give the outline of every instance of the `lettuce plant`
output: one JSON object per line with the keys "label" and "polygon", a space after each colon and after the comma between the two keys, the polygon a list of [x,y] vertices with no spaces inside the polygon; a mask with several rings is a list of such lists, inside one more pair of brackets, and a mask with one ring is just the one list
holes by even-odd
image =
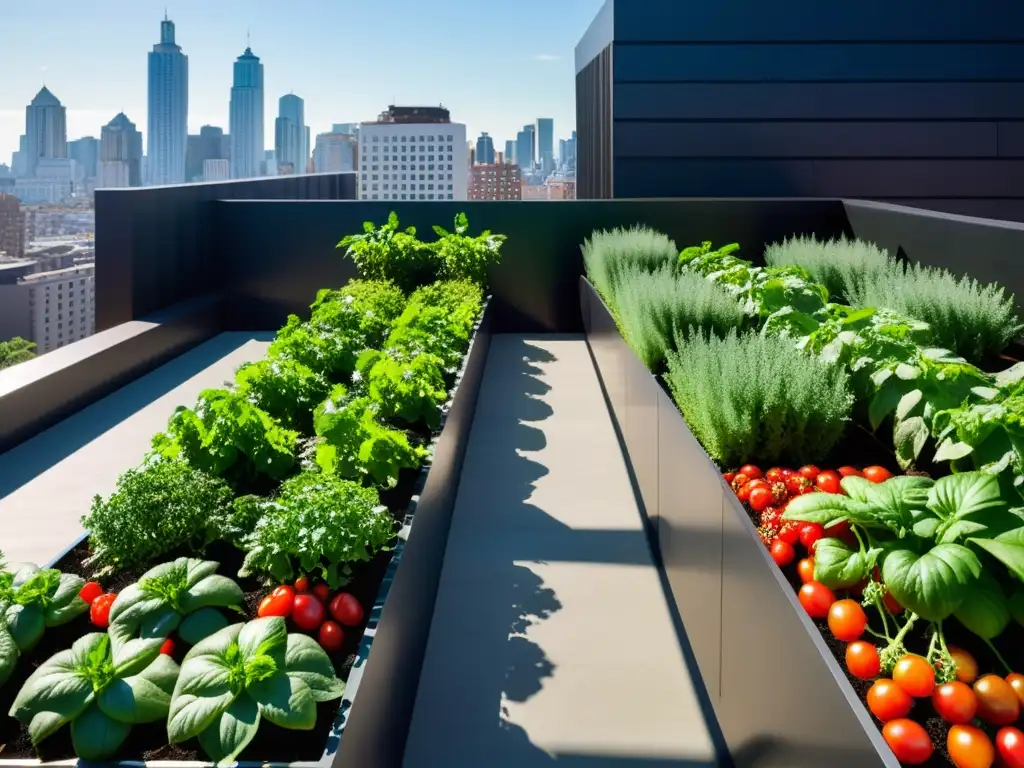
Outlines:
{"label": "lettuce plant", "polygon": [[[479,316],[482,309],[483,293],[481,286],[468,280],[443,280],[420,287],[409,296],[409,303],[438,308],[447,314],[453,323],[460,327],[471,328]],[[395,319],[402,314],[399,312]]]}
{"label": "lettuce plant", "polygon": [[337,476],[319,472],[304,472],[283,483],[276,497],[261,503],[262,515],[251,532],[243,540],[243,549],[247,552],[239,576],[259,575],[280,583],[289,582],[299,574],[319,574],[333,590],[348,582],[351,564],[369,560],[395,536],[395,523],[388,509],[380,505],[377,491]]}
{"label": "lettuce plant", "polygon": [[439,260],[441,275],[448,280],[465,280],[486,286],[488,269],[499,262],[501,245],[506,239],[505,235],[493,234],[487,229],[477,236],[467,235],[469,229],[468,218],[463,211],[455,216],[452,233],[437,225],[433,228],[439,239],[431,245]]}
{"label": "lettuce plant", "polygon": [[285,325],[278,331],[268,350],[268,358],[272,360],[293,360],[322,375],[332,382],[346,380],[354,369],[356,357],[366,346],[361,336],[322,323],[304,322],[296,315],[290,315]]}
{"label": "lettuce plant", "polygon": [[400,231],[397,214],[392,211],[383,225],[376,227],[369,221],[364,222],[362,233],[348,235],[339,242],[337,248],[346,248],[345,255],[355,263],[361,277],[368,280],[389,280],[403,290],[411,291],[418,285],[434,280],[438,268],[433,249],[419,240],[413,226]]}
{"label": "lettuce plant", "polygon": [[440,422],[440,407],[447,400],[448,394],[444,379],[444,360],[436,355],[423,353],[400,359],[394,355],[374,350],[366,350],[357,361],[357,372],[360,376],[361,385],[379,409],[376,415],[385,420],[399,419],[407,424],[425,423],[430,429],[435,429]]}
{"label": "lettuce plant", "polygon": [[338,290],[325,289],[320,291],[311,307],[312,313],[311,322],[315,325],[327,326],[333,330],[355,335],[365,347],[378,347],[383,341],[391,324],[404,310],[407,301],[401,290],[390,281],[382,280],[356,280],[350,281]]}
{"label": "lettuce plant", "polygon": [[281,359],[267,359],[242,365],[236,372],[235,381],[239,393],[247,398],[256,406],[266,412],[284,426],[308,434],[311,429],[312,409],[326,397],[330,390],[330,385],[324,377],[296,360],[285,358]]}
{"label": "lettuce plant", "polygon": [[127,738],[133,725],[162,721],[167,717],[179,668],[172,658],[159,652],[162,639],[148,640],[136,646],[134,654],[117,662],[113,659],[111,638],[105,633],[90,633],[76,640],[70,649],[57,653],[37,668],[21,688],[10,710],[10,715],[26,724],[33,745],[37,746],[69,722],[75,752],[80,759],[91,761],[104,760],[113,756]]}

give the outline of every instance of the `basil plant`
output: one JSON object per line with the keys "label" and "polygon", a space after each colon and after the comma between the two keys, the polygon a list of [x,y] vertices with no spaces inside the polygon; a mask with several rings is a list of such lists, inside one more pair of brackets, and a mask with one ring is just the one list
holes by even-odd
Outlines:
{"label": "basil plant", "polygon": [[125,741],[133,725],[160,721],[166,718],[179,668],[172,657],[159,653],[162,639],[151,639],[135,646],[135,654],[119,663],[114,662],[110,638],[104,633],[89,633],[78,639],[70,649],[57,653],[41,665],[27,680],[15,699],[9,714],[26,724],[32,744],[36,746],[69,723],[75,752],[80,759],[95,761],[111,757]]}
{"label": "basil plant", "polygon": [[230,765],[255,736],[262,718],[279,727],[296,730],[312,730],[317,720],[317,703],[337,699],[344,693],[344,684],[336,676],[330,659],[316,641],[304,634],[288,634],[282,617],[266,617],[228,626],[195,645],[184,658],[171,701],[167,724],[169,743],[174,744],[196,737],[206,754],[220,765]]}

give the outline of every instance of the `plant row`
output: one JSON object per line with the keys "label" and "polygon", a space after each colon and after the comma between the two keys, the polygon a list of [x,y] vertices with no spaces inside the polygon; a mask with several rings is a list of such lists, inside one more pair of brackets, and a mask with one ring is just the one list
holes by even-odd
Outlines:
{"label": "plant row", "polygon": [[[358,566],[387,551],[397,532],[397,521],[380,496],[397,486],[403,473],[423,465],[483,305],[486,268],[496,260],[502,236],[469,237],[464,214],[435,243],[410,246],[411,232],[398,233],[394,213],[387,224],[343,241],[363,275],[340,288],[319,291],[307,321],[292,314],[271,343],[265,359],[239,367],[231,384],[201,392],[194,408],[178,407],[141,465],[124,473],[109,498],[96,497],[83,522],[90,552],[83,562],[100,580],[123,581],[123,574],[150,569],[116,594],[74,575],[32,566],[0,567],[0,687],[12,677],[22,656],[31,653],[48,627],[67,626],[87,612],[94,629],[40,665],[24,683],[10,709],[37,747],[67,724],[76,754],[83,759],[108,759],[124,744],[132,725],[166,720],[168,744],[195,739],[211,759],[230,763],[252,740],[262,719],[288,729],[311,730],[317,722],[316,704],[343,695],[329,654],[341,650],[345,629],[359,627],[366,614],[358,598],[341,589],[359,575]],[[218,575],[219,562],[194,558],[215,545],[236,553],[237,575]],[[255,580],[269,591],[256,607],[235,579]],[[395,251],[420,253],[414,274]]]}

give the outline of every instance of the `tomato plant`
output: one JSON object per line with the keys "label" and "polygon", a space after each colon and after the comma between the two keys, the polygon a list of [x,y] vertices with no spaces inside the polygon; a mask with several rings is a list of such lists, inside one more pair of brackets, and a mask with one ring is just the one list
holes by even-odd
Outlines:
{"label": "tomato plant", "polygon": [[801,543],[809,552],[813,552],[815,544],[824,537],[824,530],[823,526],[817,523],[807,522],[802,524],[799,530],[799,538]]}
{"label": "tomato plant", "polygon": [[1024,768],[1024,732],[1014,727],[1004,727],[996,733],[995,746],[1004,768]]}
{"label": "tomato plant", "polygon": [[970,686],[960,681],[954,681],[940,685],[934,689],[931,695],[932,704],[937,714],[949,723],[954,724],[969,724],[976,714],[978,704],[976,696]]}
{"label": "tomato plant", "polygon": [[984,721],[993,725],[1008,725],[1014,723],[1020,715],[1021,704],[1013,687],[1005,679],[993,674],[988,674],[979,678],[974,684],[973,688],[978,700],[978,717]]}
{"label": "tomato plant", "polygon": [[785,486],[789,494],[794,496],[799,495],[807,488],[813,488],[813,482],[802,475],[795,475],[785,480]]}
{"label": "tomato plant", "polygon": [[808,557],[800,560],[797,566],[797,570],[801,580],[804,583],[814,581],[814,561],[813,557]]}
{"label": "tomato plant", "polygon": [[298,628],[307,631],[318,629],[325,619],[326,609],[323,602],[315,596],[307,593],[295,597],[291,615],[292,620]]}
{"label": "tomato plant", "polygon": [[739,469],[739,473],[744,475],[752,480],[757,479],[762,477],[762,473],[760,469],[754,465],[748,464],[743,466]]}
{"label": "tomato plant", "polygon": [[846,642],[851,642],[859,639],[864,632],[867,625],[867,616],[859,603],[851,599],[842,599],[835,602],[830,606],[828,614],[828,626],[833,635],[839,640]]}
{"label": "tomato plant", "polygon": [[852,676],[865,680],[872,679],[880,673],[880,662],[877,649],[873,644],[862,641],[857,641],[849,644],[846,649],[845,656],[847,668]]}
{"label": "tomato plant", "polygon": [[310,582],[309,578],[305,576],[301,576],[295,580],[294,585],[295,592],[300,593],[308,592],[310,587]]}
{"label": "tomato plant", "polygon": [[929,696],[935,688],[935,673],[931,664],[924,657],[908,654],[899,659],[893,670],[892,680],[911,696],[919,698]]}
{"label": "tomato plant", "polygon": [[1009,684],[1016,694],[1022,709],[1024,709],[1024,675],[1017,673],[1011,673],[1005,678],[1007,683]]}
{"label": "tomato plant", "polygon": [[754,511],[759,513],[772,504],[774,500],[773,492],[770,487],[758,485],[751,490],[748,497],[748,501],[751,507]]}
{"label": "tomato plant", "polygon": [[782,468],[778,467],[773,467],[766,471],[763,477],[767,482],[771,483],[783,481],[785,480],[787,476]]}
{"label": "tomato plant", "polygon": [[90,581],[83,585],[79,592],[79,597],[86,603],[90,605],[92,604],[93,600],[103,594],[103,588],[98,582]]}
{"label": "tomato plant", "polygon": [[799,475],[810,481],[814,481],[821,472],[821,471],[816,465],[805,465],[798,470]]}
{"label": "tomato plant", "polygon": [[831,606],[835,599],[834,595],[829,588],[817,581],[810,581],[801,587],[798,594],[798,598],[808,615],[816,619],[821,619],[827,617]]}
{"label": "tomato plant", "polygon": [[335,621],[327,620],[320,627],[318,633],[318,641],[325,651],[332,653],[340,650],[344,642],[344,631]]}
{"label": "tomato plant", "polygon": [[914,721],[900,718],[887,722],[882,731],[884,739],[898,760],[907,765],[920,765],[930,759],[934,751],[934,747],[929,736],[923,727]]}
{"label": "tomato plant", "polygon": [[909,713],[913,705],[913,699],[901,688],[890,679],[882,678],[875,681],[866,694],[866,701],[869,709],[875,717],[884,723],[904,717]]}
{"label": "tomato plant", "polygon": [[782,568],[787,566],[792,563],[795,558],[795,551],[793,546],[777,538],[771,543],[770,550],[771,556],[778,567]]}
{"label": "tomato plant", "polygon": [[731,484],[734,490],[738,492],[752,480],[744,474],[740,473],[736,473],[733,478]]}
{"label": "tomato plant", "polygon": [[352,627],[358,626],[362,622],[364,614],[362,607],[358,600],[351,594],[344,592],[339,592],[332,600],[330,604],[330,613],[332,617],[342,625]]}
{"label": "tomato plant", "polygon": [[861,471],[851,466],[843,466],[838,468],[837,472],[841,477],[854,476],[863,476]]}
{"label": "tomato plant", "polygon": [[826,493],[838,494],[842,491],[840,483],[841,477],[837,472],[831,470],[827,470],[822,472],[816,477],[815,482],[817,488]]}
{"label": "tomato plant", "polygon": [[962,682],[969,684],[974,683],[978,676],[978,664],[972,655],[968,652],[958,647],[950,645],[948,648],[950,654],[956,666],[956,679]]}
{"label": "tomato plant", "polygon": [[781,512],[777,507],[769,506],[761,511],[759,519],[761,526],[777,529],[780,525],[781,521]]}
{"label": "tomato plant", "polygon": [[95,598],[90,605],[90,619],[94,625],[101,628],[105,628],[109,627],[109,616],[111,607],[116,598],[116,593],[107,593]]}
{"label": "tomato plant", "polygon": [[893,476],[885,467],[875,465],[877,466],[873,466],[865,467],[862,472],[864,478],[873,483],[878,484],[883,482]]}
{"label": "tomato plant", "polygon": [[947,736],[947,748],[952,762],[958,768],[990,768],[995,760],[995,750],[991,741],[984,731],[972,725],[957,724],[952,726]]}
{"label": "tomato plant", "polygon": [[161,646],[159,652],[165,655],[172,656],[174,652],[175,646],[174,640],[171,638],[167,638]]}

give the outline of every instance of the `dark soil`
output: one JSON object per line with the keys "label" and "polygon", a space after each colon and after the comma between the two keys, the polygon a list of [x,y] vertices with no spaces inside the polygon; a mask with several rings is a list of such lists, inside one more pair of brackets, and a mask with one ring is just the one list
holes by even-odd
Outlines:
{"label": "dark soil", "polygon": [[1001,353],[987,356],[982,360],[978,367],[987,372],[992,373],[999,372],[1009,368],[1015,364],[1024,360],[1024,346],[1016,342],[1011,342]]}

